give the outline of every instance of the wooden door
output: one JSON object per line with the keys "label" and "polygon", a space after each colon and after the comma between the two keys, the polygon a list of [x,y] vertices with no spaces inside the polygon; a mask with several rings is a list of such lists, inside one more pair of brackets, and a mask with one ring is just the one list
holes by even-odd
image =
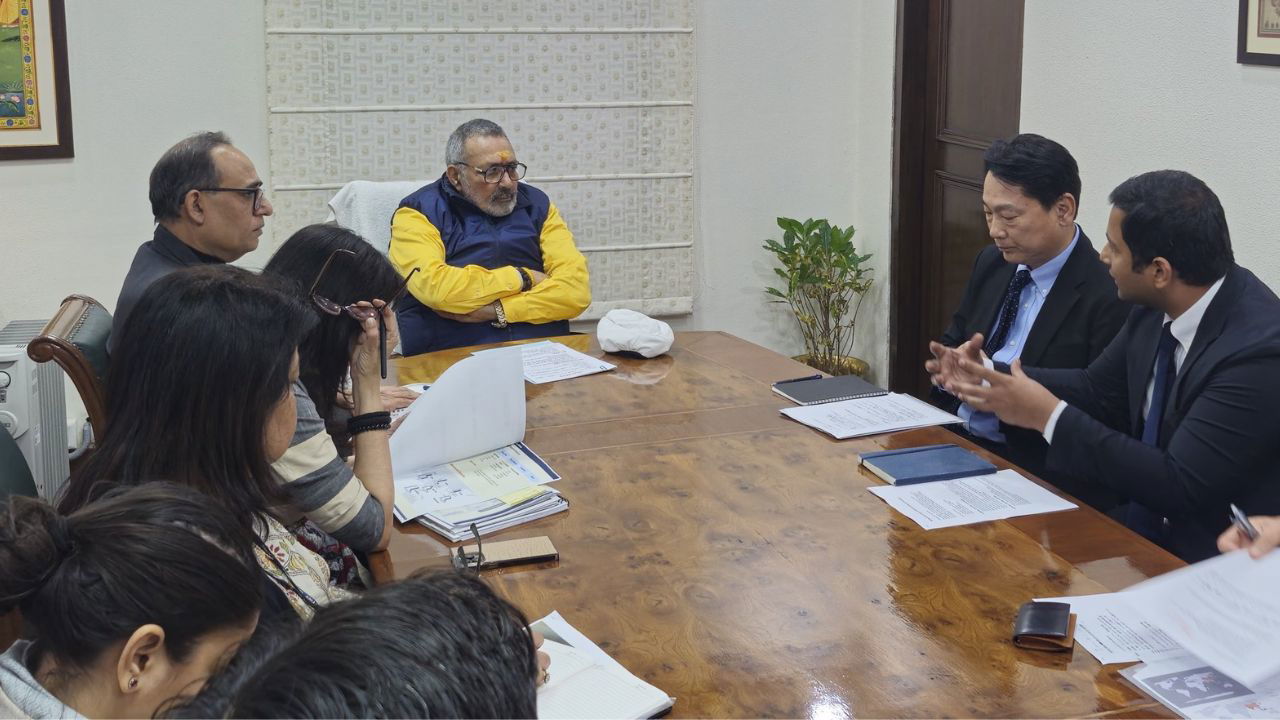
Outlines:
{"label": "wooden door", "polygon": [[1023,14],[1023,0],[899,0],[897,52],[894,193],[891,265],[891,335],[890,384],[893,389],[926,397],[929,383],[922,366],[928,355],[928,342],[943,333],[961,296],[977,253],[989,240],[981,207],[982,154],[994,139],[1016,135],[1019,123]]}

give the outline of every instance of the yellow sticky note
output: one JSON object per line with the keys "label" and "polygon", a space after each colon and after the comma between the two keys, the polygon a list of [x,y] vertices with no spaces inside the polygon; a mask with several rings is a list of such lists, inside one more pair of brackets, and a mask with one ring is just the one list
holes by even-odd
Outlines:
{"label": "yellow sticky note", "polygon": [[498,499],[508,505],[515,505],[526,501],[551,490],[542,485],[535,485],[518,490],[499,497]]}

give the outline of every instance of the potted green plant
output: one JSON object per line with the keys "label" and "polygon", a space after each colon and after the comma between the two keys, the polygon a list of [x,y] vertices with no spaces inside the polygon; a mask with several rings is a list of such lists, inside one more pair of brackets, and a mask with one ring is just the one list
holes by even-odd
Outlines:
{"label": "potted green plant", "polygon": [[782,240],[766,239],[763,247],[775,255],[780,266],[773,269],[784,283],[779,287],[766,287],[765,291],[779,302],[787,303],[798,322],[806,354],[795,358],[817,369],[834,375],[849,374],[864,375],[868,368],[866,362],[851,355],[857,317],[863,297],[872,284],[871,269],[865,265],[872,255],[860,255],[852,243],[855,228],[834,226],[825,219],[798,220],[779,217],[776,222],[783,232]]}

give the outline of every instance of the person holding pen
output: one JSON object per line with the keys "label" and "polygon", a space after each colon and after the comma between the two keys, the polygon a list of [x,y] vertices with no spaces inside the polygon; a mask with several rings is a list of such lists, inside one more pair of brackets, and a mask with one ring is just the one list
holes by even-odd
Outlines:
{"label": "person holding pen", "polygon": [[1252,557],[1259,558],[1270,552],[1280,544],[1280,516],[1250,516],[1247,523],[1255,530],[1254,537],[1238,524],[1234,524],[1223,532],[1217,540],[1218,549],[1224,553],[1240,549],[1247,549]]}

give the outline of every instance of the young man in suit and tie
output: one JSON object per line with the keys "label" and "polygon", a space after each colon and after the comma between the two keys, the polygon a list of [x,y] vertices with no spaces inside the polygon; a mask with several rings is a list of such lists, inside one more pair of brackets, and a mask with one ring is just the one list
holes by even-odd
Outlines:
{"label": "young man in suit and tie", "polygon": [[[987,337],[986,351],[995,361],[1007,364],[1020,357],[1026,364],[1052,368],[1083,368],[1096,358],[1117,333],[1130,308],[1117,298],[1116,288],[1091,243],[1075,221],[1082,187],[1076,161],[1061,144],[1038,135],[1027,133],[993,143],[984,156],[983,208],[992,242],[977,255],[964,295],[940,343],[954,348],[978,332]],[[1000,423],[996,417],[938,391],[936,401],[965,420],[964,436],[1095,505],[1106,507],[1116,503],[1111,494],[1072,483],[1070,478],[1045,471],[1046,444],[1038,433]]]}
{"label": "young man in suit and tie", "polygon": [[1229,523],[1229,502],[1251,515],[1280,513],[1280,299],[1248,270],[1235,265],[1225,216],[1218,198],[1203,182],[1182,171],[1156,171],[1130,178],[1111,193],[1112,208],[1103,257],[1122,297],[1138,304],[1113,342],[1084,370],[1023,369],[1016,361],[1007,375],[982,359],[980,335],[952,350],[933,344],[934,358],[927,366],[934,379],[973,407],[996,414],[1003,422],[1040,432],[1049,443],[1048,466],[1116,492],[1129,502],[1112,515],[1190,562],[1215,553],[1215,540]]}

